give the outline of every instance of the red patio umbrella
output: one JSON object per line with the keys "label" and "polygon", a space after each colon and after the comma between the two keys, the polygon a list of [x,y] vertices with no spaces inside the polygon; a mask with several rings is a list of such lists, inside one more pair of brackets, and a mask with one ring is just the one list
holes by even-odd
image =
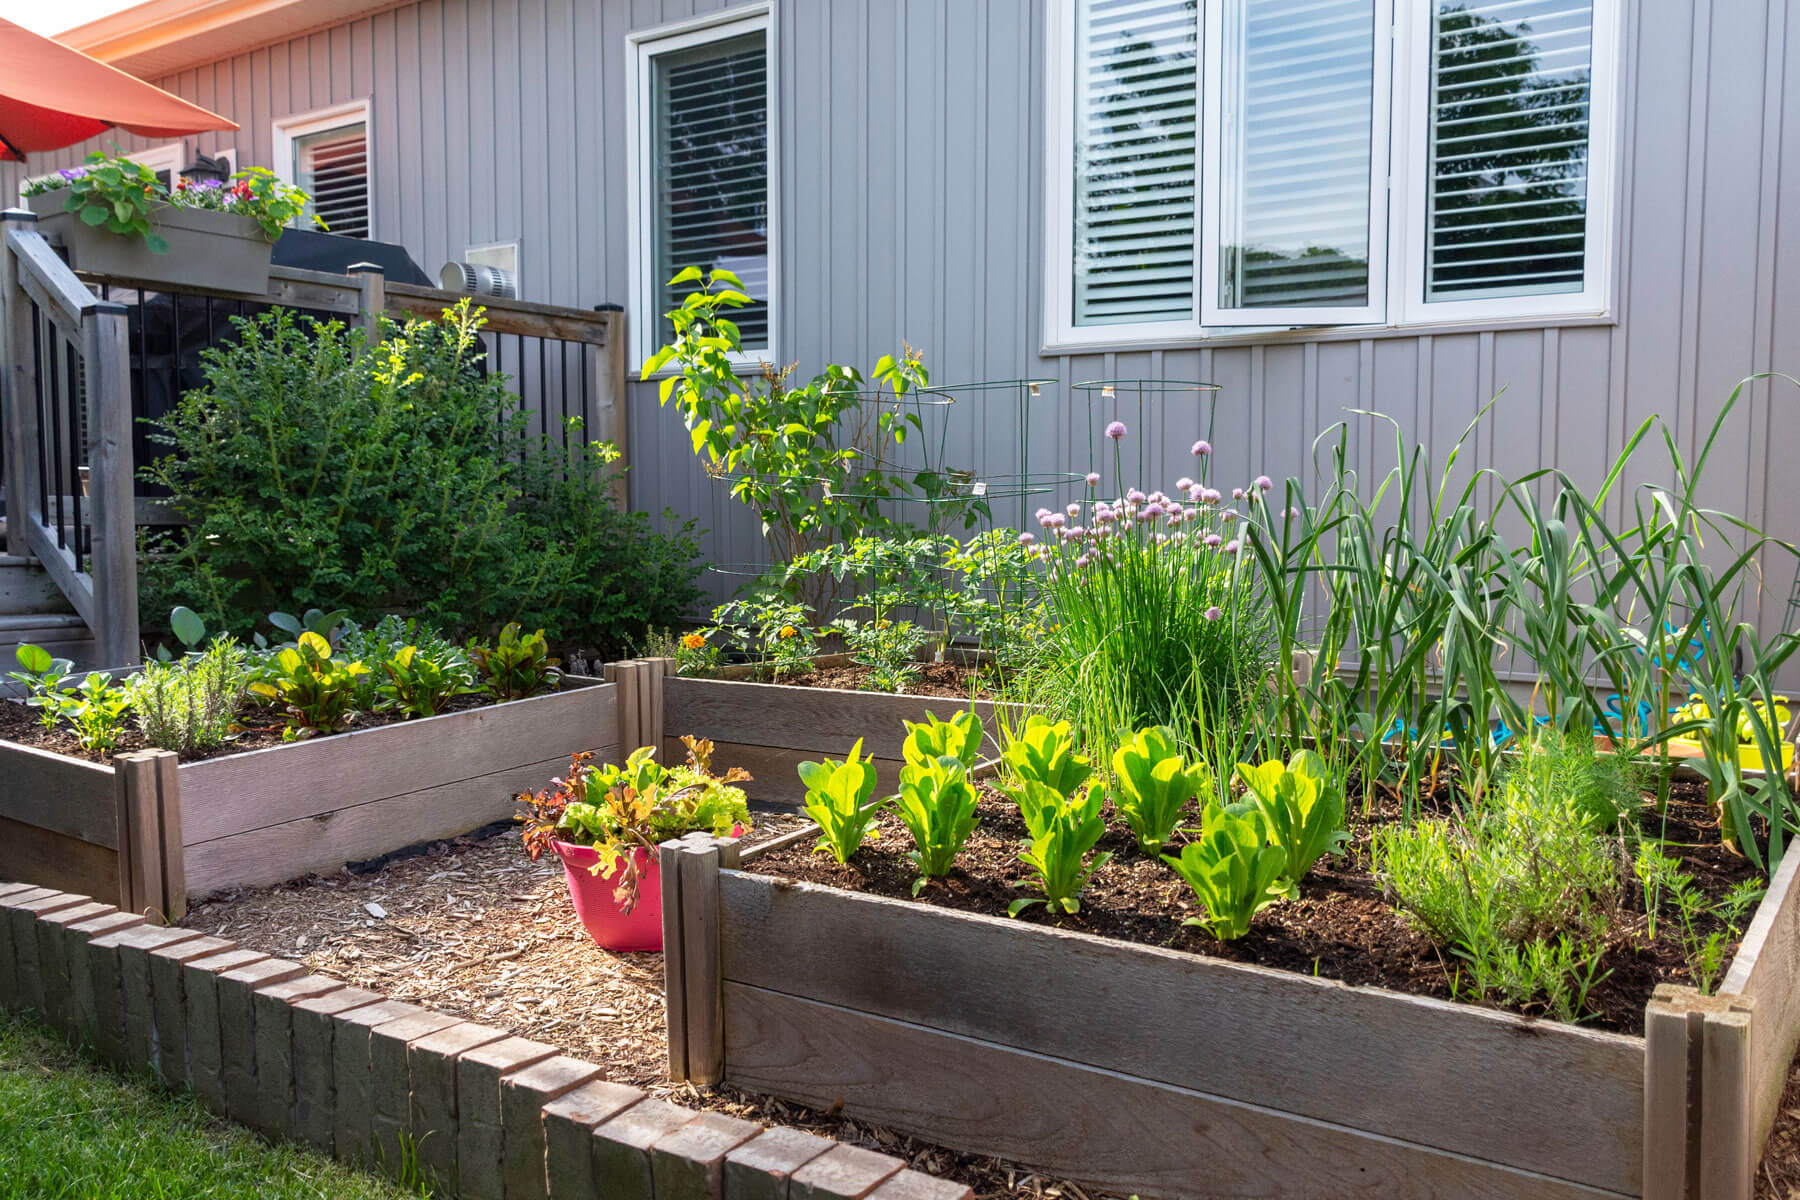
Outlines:
{"label": "red patio umbrella", "polygon": [[81,142],[112,126],[146,137],[169,138],[205,131],[238,129],[237,124],[76,50],[0,18],[0,160],[23,161],[28,153],[49,151]]}

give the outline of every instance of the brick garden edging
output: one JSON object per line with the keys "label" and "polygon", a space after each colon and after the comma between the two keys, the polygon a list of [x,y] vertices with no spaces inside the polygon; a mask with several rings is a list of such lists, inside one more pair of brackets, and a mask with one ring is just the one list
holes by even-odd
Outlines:
{"label": "brick garden edging", "polygon": [[156,926],[85,896],[0,881],[0,1007],[28,1013],[72,1037],[91,1042],[106,1061],[124,1070],[148,1070],[168,1086],[189,1088],[211,1109],[272,1137],[308,1143],[343,1161],[394,1177],[409,1160],[443,1195],[476,1200],[850,1200],[973,1200],[969,1188],[908,1169],[901,1160],[805,1133],[688,1109],[600,1078],[600,1068],[556,1053],[556,1048],[307,973],[304,967],[186,929]]}

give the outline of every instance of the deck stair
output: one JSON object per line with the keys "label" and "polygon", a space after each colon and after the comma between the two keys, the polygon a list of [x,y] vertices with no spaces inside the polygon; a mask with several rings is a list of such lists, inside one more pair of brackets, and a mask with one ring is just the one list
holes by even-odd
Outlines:
{"label": "deck stair", "polygon": [[[0,676],[16,668],[14,652],[18,643],[32,643],[43,647],[57,657],[70,659],[82,667],[99,667],[92,633],[41,565],[33,558],[0,553]],[[4,519],[0,519],[0,546],[4,545]]]}

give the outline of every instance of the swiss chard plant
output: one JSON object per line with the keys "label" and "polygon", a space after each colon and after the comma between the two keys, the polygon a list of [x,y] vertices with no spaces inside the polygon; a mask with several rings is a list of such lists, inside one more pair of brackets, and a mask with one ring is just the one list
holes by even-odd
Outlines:
{"label": "swiss chard plant", "polygon": [[1300,750],[1285,765],[1276,759],[1257,766],[1240,763],[1236,769],[1267,825],[1274,844],[1283,850],[1286,861],[1286,881],[1290,896],[1297,895],[1299,882],[1322,854],[1335,852],[1350,838],[1344,828],[1345,807],[1342,789],[1336,784],[1324,759],[1311,750]]}
{"label": "swiss chard plant", "polygon": [[[977,825],[977,792],[968,777],[968,764],[951,754],[929,758],[915,737],[909,737],[906,754],[908,764],[902,768],[895,812],[910,834],[916,849],[909,855],[920,872],[912,887],[914,896],[933,878],[947,875],[964,843]],[[914,726],[915,734],[925,726]]]}
{"label": "swiss chard plant", "polygon": [[517,621],[506,625],[492,644],[472,640],[465,651],[477,671],[482,690],[500,701],[524,699],[554,688],[560,677],[559,660],[550,655],[543,629],[525,635]]}
{"label": "swiss chard plant", "polygon": [[1259,812],[1241,805],[1221,806],[1215,803],[1205,811],[1198,837],[1183,847],[1180,857],[1164,855],[1163,859],[1184,879],[1206,909],[1206,916],[1189,918],[1183,923],[1199,926],[1218,939],[1229,941],[1245,936],[1256,913],[1285,897],[1286,854],[1281,848],[1267,843],[1265,824]]}
{"label": "swiss chard plant", "polygon": [[1114,752],[1112,761],[1115,777],[1114,804],[1136,837],[1139,849],[1148,854],[1158,854],[1170,840],[1189,802],[1212,787],[1212,775],[1205,761],[1187,761],[1169,729],[1156,727],[1138,731]]}
{"label": "swiss chard plant", "polygon": [[413,645],[401,647],[379,664],[385,677],[376,689],[382,705],[411,717],[428,717],[436,715],[450,699],[477,691],[471,667],[460,654],[450,657],[434,656]]}
{"label": "swiss chard plant", "polygon": [[1062,796],[1072,796],[1092,775],[1092,761],[1078,752],[1072,727],[1068,721],[1052,722],[1042,714],[1033,714],[1016,734],[1009,731],[1001,755],[1009,777],[1020,782],[1035,782]]}
{"label": "swiss chard plant", "polygon": [[1111,858],[1104,853],[1090,862],[1086,857],[1105,832],[1103,813],[1104,789],[1098,782],[1077,787],[1067,795],[1036,779],[1023,779],[1005,789],[1020,806],[1029,834],[1019,859],[1033,870],[1044,896],[1017,899],[1007,907],[1012,917],[1041,902],[1055,912],[1078,913],[1080,895],[1089,878]]}
{"label": "swiss chard plant", "polygon": [[290,741],[343,730],[354,714],[358,680],[370,673],[367,664],[335,656],[329,641],[315,632],[302,632],[294,645],[277,650],[265,665],[263,676],[251,685],[250,691],[265,701],[282,704],[289,718],[283,736]]}
{"label": "swiss chard plant", "polygon": [[821,762],[803,762],[798,765],[798,774],[806,789],[804,811],[820,828],[817,850],[831,854],[839,864],[846,863],[869,836],[881,806],[870,804],[877,785],[877,770],[871,761],[861,757],[862,739],[858,739],[844,761],[826,759]]}

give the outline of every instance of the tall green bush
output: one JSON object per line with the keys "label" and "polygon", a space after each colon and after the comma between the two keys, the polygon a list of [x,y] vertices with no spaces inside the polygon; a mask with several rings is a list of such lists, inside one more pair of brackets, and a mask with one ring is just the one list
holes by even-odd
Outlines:
{"label": "tall green bush", "polygon": [[526,433],[504,377],[482,370],[481,312],[464,302],[439,321],[384,322],[379,346],[337,323],[315,324],[282,309],[236,323],[236,341],[207,352],[207,386],[188,393],[151,436],[170,451],[143,472],[166,489],[190,526],[147,542],[141,589],[147,623],[183,603],[203,614],[209,627],[243,634],[272,609],[341,608],[362,619],[398,611],[442,626],[487,633],[514,619],[561,642],[610,652],[653,627],[678,623],[696,601],[694,523],[617,510],[607,492],[617,452],[601,443],[571,453]]}

